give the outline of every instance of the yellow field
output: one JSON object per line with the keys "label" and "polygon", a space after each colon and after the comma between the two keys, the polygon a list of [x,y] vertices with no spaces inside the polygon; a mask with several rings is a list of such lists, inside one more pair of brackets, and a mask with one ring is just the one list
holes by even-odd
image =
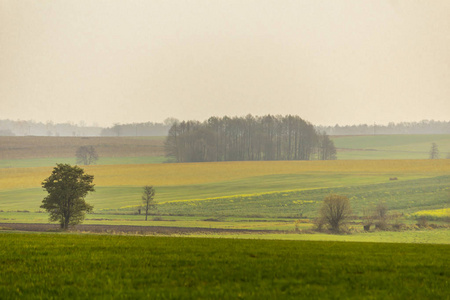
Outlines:
{"label": "yellow field", "polygon": [[416,216],[428,216],[441,218],[442,217],[450,217],[450,208],[442,208],[444,209],[426,210],[419,211],[413,214]]}
{"label": "yellow field", "polygon": [[[95,184],[101,186],[141,186],[150,183],[157,186],[188,185],[240,179],[258,176],[282,174],[329,173],[340,174],[390,174],[394,176],[398,174],[408,175],[417,174],[425,174],[430,175],[450,173],[450,160],[377,160],[369,161],[275,161],[253,162],[226,162],[204,163],[168,164],[129,165],[112,165],[88,166],[84,167],[87,173],[95,176]],[[39,187],[43,179],[50,175],[52,168],[43,167],[41,168],[24,168],[0,169],[0,189],[8,189]]]}

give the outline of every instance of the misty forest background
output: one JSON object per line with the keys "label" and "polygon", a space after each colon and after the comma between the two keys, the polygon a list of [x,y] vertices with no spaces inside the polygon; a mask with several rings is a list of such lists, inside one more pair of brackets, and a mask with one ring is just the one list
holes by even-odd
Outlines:
{"label": "misty forest background", "polygon": [[[168,118],[160,123],[156,122],[152,122],[121,124],[115,124],[109,127],[103,127],[96,125],[88,125],[82,121],[77,124],[72,122],[60,123],[55,123],[50,121],[45,123],[31,120],[12,120],[6,119],[0,120],[0,136],[104,136],[108,137],[119,136],[167,136],[171,127],[178,120],[174,118]],[[397,134],[450,134],[450,121],[423,120],[416,122],[404,122],[396,123],[392,122],[384,125],[376,124],[343,125],[325,126],[318,125],[314,126],[318,132],[324,132],[328,135],[374,135]]]}

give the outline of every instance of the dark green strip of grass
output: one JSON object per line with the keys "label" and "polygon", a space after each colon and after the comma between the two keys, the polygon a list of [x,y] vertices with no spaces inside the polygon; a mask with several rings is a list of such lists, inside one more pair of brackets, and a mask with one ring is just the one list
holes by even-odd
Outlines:
{"label": "dark green strip of grass", "polygon": [[444,299],[448,296],[450,273],[449,269],[450,247],[445,245],[319,242],[275,241],[156,237],[77,235],[69,234],[35,234],[1,233],[0,238],[0,299],[22,299],[64,299],[78,298],[127,299],[199,299],[203,298],[212,299],[288,299],[360,298],[409,299]]}

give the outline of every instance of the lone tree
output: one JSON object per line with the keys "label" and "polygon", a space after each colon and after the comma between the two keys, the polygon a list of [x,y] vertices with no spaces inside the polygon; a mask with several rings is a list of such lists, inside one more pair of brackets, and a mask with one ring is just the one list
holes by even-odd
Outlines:
{"label": "lone tree", "polygon": [[153,187],[154,186],[145,186],[144,189],[142,197],[143,202],[145,211],[145,219],[147,222],[148,214],[148,213],[150,209],[154,209],[156,208],[156,204],[154,199],[155,191]]}
{"label": "lone tree", "polygon": [[83,169],[77,166],[72,166],[68,164],[57,164],[51,175],[42,182],[42,187],[48,192],[48,196],[44,198],[40,207],[46,210],[50,215],[49,220],[52,222],[59,222],[62,230],[67,230],[70,225],[75,225],[81,223],[84,219],[86,212],[92,212],[93,206],[85,202],[86,193],[95,191],[93,181],[94,175],[85,174]]}
{"label": "lone tree", "polygon": [[431,146],[429,158],[432,159],[439,159],[439,152],[438,147],[436,143],[432,143],[432,146]]}
{"label": "lone tree", "polygon": [[76,159],[77,157],[76,163],[86,165],[95,164],[99,157],[94,147],[92,146],[81,146],[77,149],[76,154]]}
{"label": "lone tree", "polygon": [[332,232],[339,233],[347,220],[350,219],[352,212],[349,199],[345,196],[332,194],[324,198],[322,205],[319,212],[320,220],[324,223],[329,225]]}

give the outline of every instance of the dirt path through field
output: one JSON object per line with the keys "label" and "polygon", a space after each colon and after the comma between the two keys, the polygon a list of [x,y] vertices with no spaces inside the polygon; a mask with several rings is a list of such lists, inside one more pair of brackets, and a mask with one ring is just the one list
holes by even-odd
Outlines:
{"label": "dirt path through field", "polygon": [[[70,229],[71,232],[81,232],[104,233],[120,233],[150,235],[166,235],[189,234],[237,234],[257,234],[280,233],[285,233],[285,231],[269,230],[257,230],[235,229],[208,228],[176,227],[150,226],[113,225],[78,225],[75,227]],[[59,225],[53,224],[21,223],[0,223],[0,229],[5,230],[31,231],[34,232],[44,232],[59,231]]]}

